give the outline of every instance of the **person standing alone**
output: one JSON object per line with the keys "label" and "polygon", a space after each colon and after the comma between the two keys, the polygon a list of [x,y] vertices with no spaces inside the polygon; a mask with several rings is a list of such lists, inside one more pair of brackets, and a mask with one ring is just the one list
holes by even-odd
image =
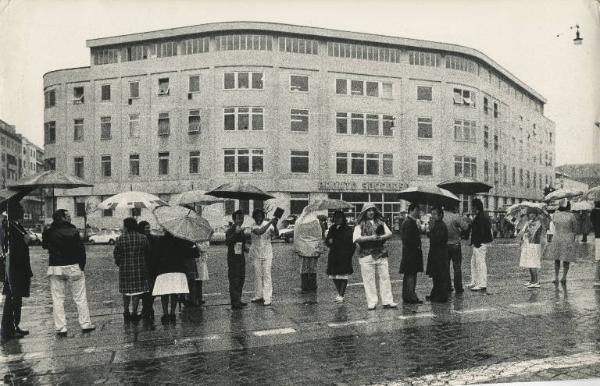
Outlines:
{"label": "person standing alone", "polygon": [[79,322],[82,332],[90,332],[97,328],[91,323],[87,299],[84,269],[86,264],[86,251],[75,226],[70,223],[71,219],[69,212],[63,208],[53,212],[53,222],[49,228],[43,232],[42,241],[43,248],[49,250],[49,266],[47,272],[50,282],[53,306],[53,313],[56,333],[63,336],[67,334],[66,316],[64,310],[65,288],[68,282],[78,311]]}
{"label": "person standing alone", "polygon": [[228,271],[229,289],[231,305],[232,309],[236,310],[248,305],[241,300],[243,287],[245,280],[245,260],[246,236],[243,231],[242,226],[244,219],[244,213],[240,210],[236,210],[232,215],[232,219],[234,223],[226,232],[227,258]]}
{"label": "person standing alone", "polygon": [[487,272],[486,259],[488,244],[493,241],[490,218],[483,211],[483,202],[477,198],[472,201],[475,216],[472,223],[471,230],[471,243],[473,250],[471,260],[471,282],[470,286],[472,291],[486,291],[487,287]]}

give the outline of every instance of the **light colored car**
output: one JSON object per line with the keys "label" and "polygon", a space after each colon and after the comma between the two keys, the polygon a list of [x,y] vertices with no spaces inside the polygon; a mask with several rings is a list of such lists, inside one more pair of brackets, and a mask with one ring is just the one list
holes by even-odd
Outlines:
{"label": "light colored car", "polygon": [[117,238],[120,237],[121,233],[117,231],[113,230],[101,230],[96,234],[89,237],[89,241],[92,243],[100,244],[105,243],[112,245],[116,242]]}
{"label": "light colored car", "polygon": [[283,229],[279,230],[279,238],[284,240],[286,242],[290,242],[293,240],[294,236],[294,230],[295,226],[293,225],[289,225],[288,227]]}

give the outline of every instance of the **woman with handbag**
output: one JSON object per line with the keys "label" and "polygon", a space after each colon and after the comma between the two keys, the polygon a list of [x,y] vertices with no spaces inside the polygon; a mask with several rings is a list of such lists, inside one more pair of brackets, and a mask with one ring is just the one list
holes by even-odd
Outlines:
{"label": "woman with handbag", "polygon": [[366,203],[363,208],[357,219],[357,224],[354,229],[353,234],[353,242],[357,243],[359,247],[358,253],[364,287],[367,300],[367,304],[368,310],[375,310],[378,302],[378,297],[376,283],[376,278],[379,277],[379,295],[384,308],[397,308],[397,304],[393,300],[388,263],[388,253],[384,245],[387,240],[393,235],[385,223],[382,214],[373,203]]}

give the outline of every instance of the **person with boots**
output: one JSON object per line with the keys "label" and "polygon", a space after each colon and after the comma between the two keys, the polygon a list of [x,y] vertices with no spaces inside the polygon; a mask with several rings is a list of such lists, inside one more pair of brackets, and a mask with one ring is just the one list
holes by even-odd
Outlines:
{"label": "person with boots", "polygon": [[321,253],[322,238],[323,234],[322,227],[322,222],[316,214],[316,212],[306,212],[306,207],[300,216],[296,221],[294,232],[294,249],[301,260],[301,267],[300,271],[301,279],[301,289],[302,293],[316,292],[317,288],[317,265],[318,259]]}
{"label": "person with boots", "polygon": [[56,333],[60,336],[66,336],[67,332],[66,318],[64,310],[65,287],[69,284],[73,298],[77,307],[80,326],[83,332],[90,332],[97,328],[91,323],[87,299],[84,270],[86,262],[86,252],[76,227],[70,223],[71,217],[68,211],[64,209],[59,209],[53,213],[53,222],[50,227],[43,232],[42,241],[43,248],[49,251],[49,266],[47,272],[50,282],[50,287],[52,296],[54,320]]}
{"label": "person with boots", "polygon": [[148,239],[150,250],[145,256],[148,282],[150,291],[142,295],[142,318],[146,320],[150,320],[154,319],[154,310],[153,306],[154,302],[154,297],[152,296],[152,292],[157,275],[158,268],[158,264],[156,252],[157,242],[158,238],[151,234],[151,225],[146,221],[140,221],[138,224],[138,232],[143,235]]}
{"label": "person with boots", "polygon": [[9,219],[5,230],[8,249],[6,259],[5,278],[3,292],[5,296],[1,326],[0,337],[3,342],[12,339],[19,339],[29,334],[29,331],[20,328],[22,304],[22,297],[30,297],[30,287],[32,274],[28,244],[29,238],[26,231],[19,222],[23,217],[23,209],[20,203],[8,200],[7,209]]}
{"label": "person with boots", "polygon": [[352,227],[347,224],[347,220],[345,214],[340,210],[336,210],[333,215],[334,224],[329,229],[326,235],[326,244],[329,250],[327,269],[327,274],[333,281],[338,293],[335,299],[336,304],[344,302],[344,297],[349,277],[353,272],[352,259],[355,249],[355,245],[352,240],[353,234]]}
{"label": "person with boots", "polygon": [[232,310],[238,310],[248,305],[242,299],[242,291],[245,280],[245,257],[246,241],[247,237],[244,233],[242,226],[244,219],[244,212],[241,210],[237,210],[232,215],[233,224],[226,231],[227,258],[229,289]]}

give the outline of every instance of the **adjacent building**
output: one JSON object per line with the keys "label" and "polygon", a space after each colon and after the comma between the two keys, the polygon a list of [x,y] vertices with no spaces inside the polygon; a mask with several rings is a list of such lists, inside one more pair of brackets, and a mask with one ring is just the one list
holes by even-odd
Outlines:
{"label": "adjacent building", "polygon": [[[77,175],[94,184],[93,188],[58,191],[57,205],[72,210],[81,224],[87,203],[127,190],[144,190],[168,199],[171,194],[192,189],[208,190],[231,180],[246,180],[276,196],[275,205],[297,214],[311,200],[330,197],[353,202],[357,210],[366,202],[376,203],[388,217],[397,216],[405,204],[396,197],[400,190],[413,184],[435,184],[459,175],[474,177],[495,186],[483,199],[490,211],[521,200],[541,200],[545,184],[553,185],[555,124],[544,115],[545,98],[490,58],[475,49],[451,44],[317,28],[257,22],[233,22],[209,24],[89,40],[91,66],[56,70],[44,75],[45,110],[44,123],[46,166]],[[254,208],[266,206],[263,202],[232,201],[210,207],[210,213],[220,217],[239,207],[249,212]],[[110,211],[90,213],[90,221],[100,226],[117,226]],[[468,210],[468,198],[461,205]]]}

